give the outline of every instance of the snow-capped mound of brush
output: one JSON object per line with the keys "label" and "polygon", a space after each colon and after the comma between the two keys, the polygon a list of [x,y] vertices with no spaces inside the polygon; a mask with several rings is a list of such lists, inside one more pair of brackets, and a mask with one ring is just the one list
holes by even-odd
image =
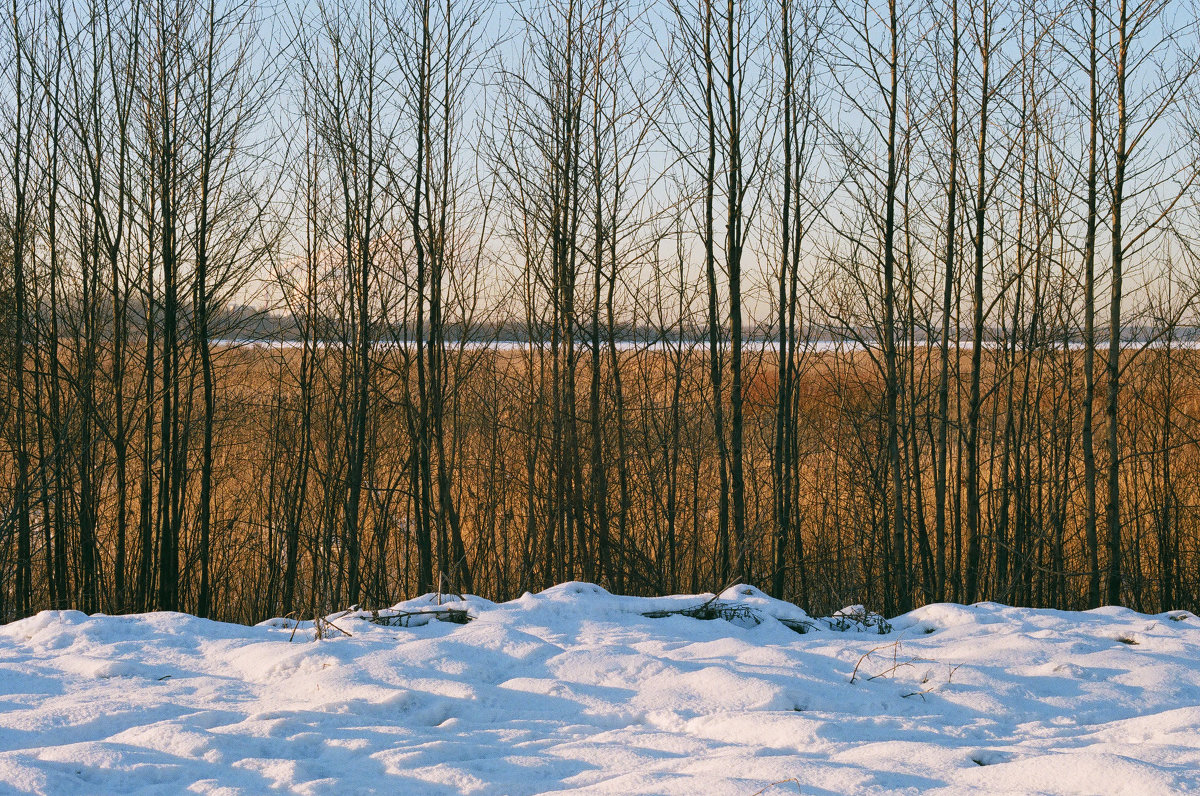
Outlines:
{"label": "snow-capped mound of brush", "polygon": [[[505,611],[517,610],[549,612],[561,615],[584,614],[596,619],[608,618],[616,621],[623,617],[665,618],[675,616],[704,620],[722,620],[744,627],[753,627],[768,621],[775,621],[798,633],[821,631],[889,633],[893,628],[879,613],[867,611],[862,605],[848,606],[828,617],[813,618],[796,605],[772,597],[751,585],[735,585],[719,594],[681,595],[658,597],[617,596],[591,582],[565,582],[535,594],[528,593],[504,606]],[[314,632],[323,637],[327,633],[347,635],[340,625],[363,621],[385,626],[416,627],[435,621],[465,624],[485,612],[500,609],[498,604],[474,595],[429,593],[382,609],[364,610],[357,607],[307,621],[276,618],[262,622],[262,626]]]}

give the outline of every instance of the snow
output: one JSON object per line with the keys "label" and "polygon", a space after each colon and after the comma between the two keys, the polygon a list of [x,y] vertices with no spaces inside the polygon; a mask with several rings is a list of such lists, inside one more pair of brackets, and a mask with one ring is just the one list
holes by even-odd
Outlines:
{"label": "snow", "polygon": [[[591,584],[570,583],[499,605],[477,597],[419,598],[383,612],[347,612],[317,623],[276,619],[251,628],[171,613],[89,617],[73,611],[45,612],[0,628],[0,792],[71,793],[403,793],[786,794],[944,793],[1161,794],[1200,792],[1200,619],[1185,611],[1151,616],[1116,607],[1081,613],[1013,608],[995,604],[927,606],[887,622],[856,605],[823,620],[743,585],[721,594],[647,599],[615,596]],[[719,618],[704,620],[671,612],[702,607]]]}

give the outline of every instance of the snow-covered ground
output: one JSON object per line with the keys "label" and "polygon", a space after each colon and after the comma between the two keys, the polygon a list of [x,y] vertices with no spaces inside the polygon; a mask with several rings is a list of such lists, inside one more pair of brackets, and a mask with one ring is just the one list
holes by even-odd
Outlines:
{"label": "snow-covered ground", "polygon": [[468,613],[467,625],[402,614],[438,607],[427,597],[378,616],[347,613],[317,627],[278,620],[247,628],[171,613],[91,618],[76,612],[48,612],[0,628],[0,791],[54,793],[260,793],[275,789],[303,793],[606,793],[749,794],[968,793],[1158,794],[1200,792],[1200,620],[1185,611],[1147,617],[1122,608],[1075,613],[1010,608],[994,604],[928,606],[879,626],[871,616],[815,620],[748,587],[735,587],[709,606],[728,617],[705,620],[668,612],[703,605],[711,595],[650,600],[612,596],[592,585],[571,583],[500,605],[476,598],[442,604]]}

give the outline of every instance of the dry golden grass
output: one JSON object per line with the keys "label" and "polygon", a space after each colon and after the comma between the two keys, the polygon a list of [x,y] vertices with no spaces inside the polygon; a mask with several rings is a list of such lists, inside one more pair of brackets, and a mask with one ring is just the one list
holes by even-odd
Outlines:
{"label": "dry golden grass", "polygon": [[[618,422],[607,353],[602,362],[602,415],[597,426],[589,418],[589,357],[583,355],[576,370],[577,453],[584,504],[591,505],[590,445],[594,432],[603,438],[611,555],[605,585],[635,592],[719,589],[717,461],[707,360],[702,352],[621,351],[623,422]],[[526,350],[467,349],[453,355],[445,423],[454,494],[476,592],[504,599],[554,580],[586,575],[583,559],[598,556],[598,530],[588,508],[582,543],[550,572],[544,569],[553,450],[548,365]],[[1076,354],[1051,353],[1034,362],[1025,385],[1025,362],[1007,363],[990,351],[982,378],[988,393],[983,415],[985,597],[1077,608],[1085,589],[1079,423],[1080,367]],[[891,573],[880,374],[866,353],[823,351],[804,355],[796,384],[794,525],[802,537],[788,541],[786,595],[821,611],[860,601],[887,608]],[[214,479],[213,568],[219,614],[248,622],[279,611],[286,519],[298,494],[293,481],[301,450],[300,350],[245,347],[217,351],[219,398]],[[1175,352],[1169,396],[1163,354],[1151,351],[1128,369],[1123,397],[1123,513],[1131,601],[1153,608],[1164,580],[1171,580],[1171,601],[1182,606],[1197,595],[1197,489],[1200,358],[1192,351]],[[408,400],[413,390],[402,351],[377,353],[362,532],[364,600],[378,605],[417,590]],[[319,351],[310,438],[311,464],[301,502],[299,605],[314,608],[339,602],[340,507],[344,498],[345,408],[338,394],[338,351]],[[775,508],[772,457],[778,375],[773,353],[746,353],[745,416],[748,557],[755,581],[768,586],[774,567]],[[910,541],[907,559],[921,583],[920,533],[933,534],[936,362],[917,352],[914,378],[901,402],[905,412]],[[965,414],[965,359],[953,373],[948,556],[950,575],[957,574],[962,555],[961,416]],[[99,439],[99,539],[106,583],[111,584],[115,557],[115,484],[110,446]],[[197,593],[195,506],[199,442],[192,432],[180,584],[185,606]],[[130,444],[128,522],[135,529],[144,442],[135,422]],[[1173,400],[1169,459],[1173,472],[1163,487],[1161,428],[1169,397]],[[618,445],[624,444],[628,505],[620,505]],[[994,570],[1001,548],[1023,564],[1003,573]],[[1011,386],[1020,438],[1005,423]],[[127,401],[142,401],[135,384],[127,386]],[[35,552],[35,578],[45,555]],[[678,382],[679,413],[671,413]],[[1098,465],[1108,465],[1098,444]]]}

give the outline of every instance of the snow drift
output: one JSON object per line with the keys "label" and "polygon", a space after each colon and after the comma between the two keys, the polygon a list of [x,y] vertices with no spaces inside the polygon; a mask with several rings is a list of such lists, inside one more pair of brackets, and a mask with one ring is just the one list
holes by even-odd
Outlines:
{"label": "snow drift", "polygon": [[275,788],[298,793],[587,793],[770,794],[947,793],[1162,794],[1200,791],[1200,620],[1186,611],[1150,616],[1115,607],[1080,613],[1011,608],[995,604],[927,606],[888,622],[857,607],[820,619],[744,585],[721,594],[648,599],[614,596],[591,584],[570,583],[499,605],[477,597],[411,600],[384,611],[342,613],[314,623],[277,619],[249,628],[169,613],[114,617],[50,611],[0,628],[0,791],[47,793],[261,793]]}

